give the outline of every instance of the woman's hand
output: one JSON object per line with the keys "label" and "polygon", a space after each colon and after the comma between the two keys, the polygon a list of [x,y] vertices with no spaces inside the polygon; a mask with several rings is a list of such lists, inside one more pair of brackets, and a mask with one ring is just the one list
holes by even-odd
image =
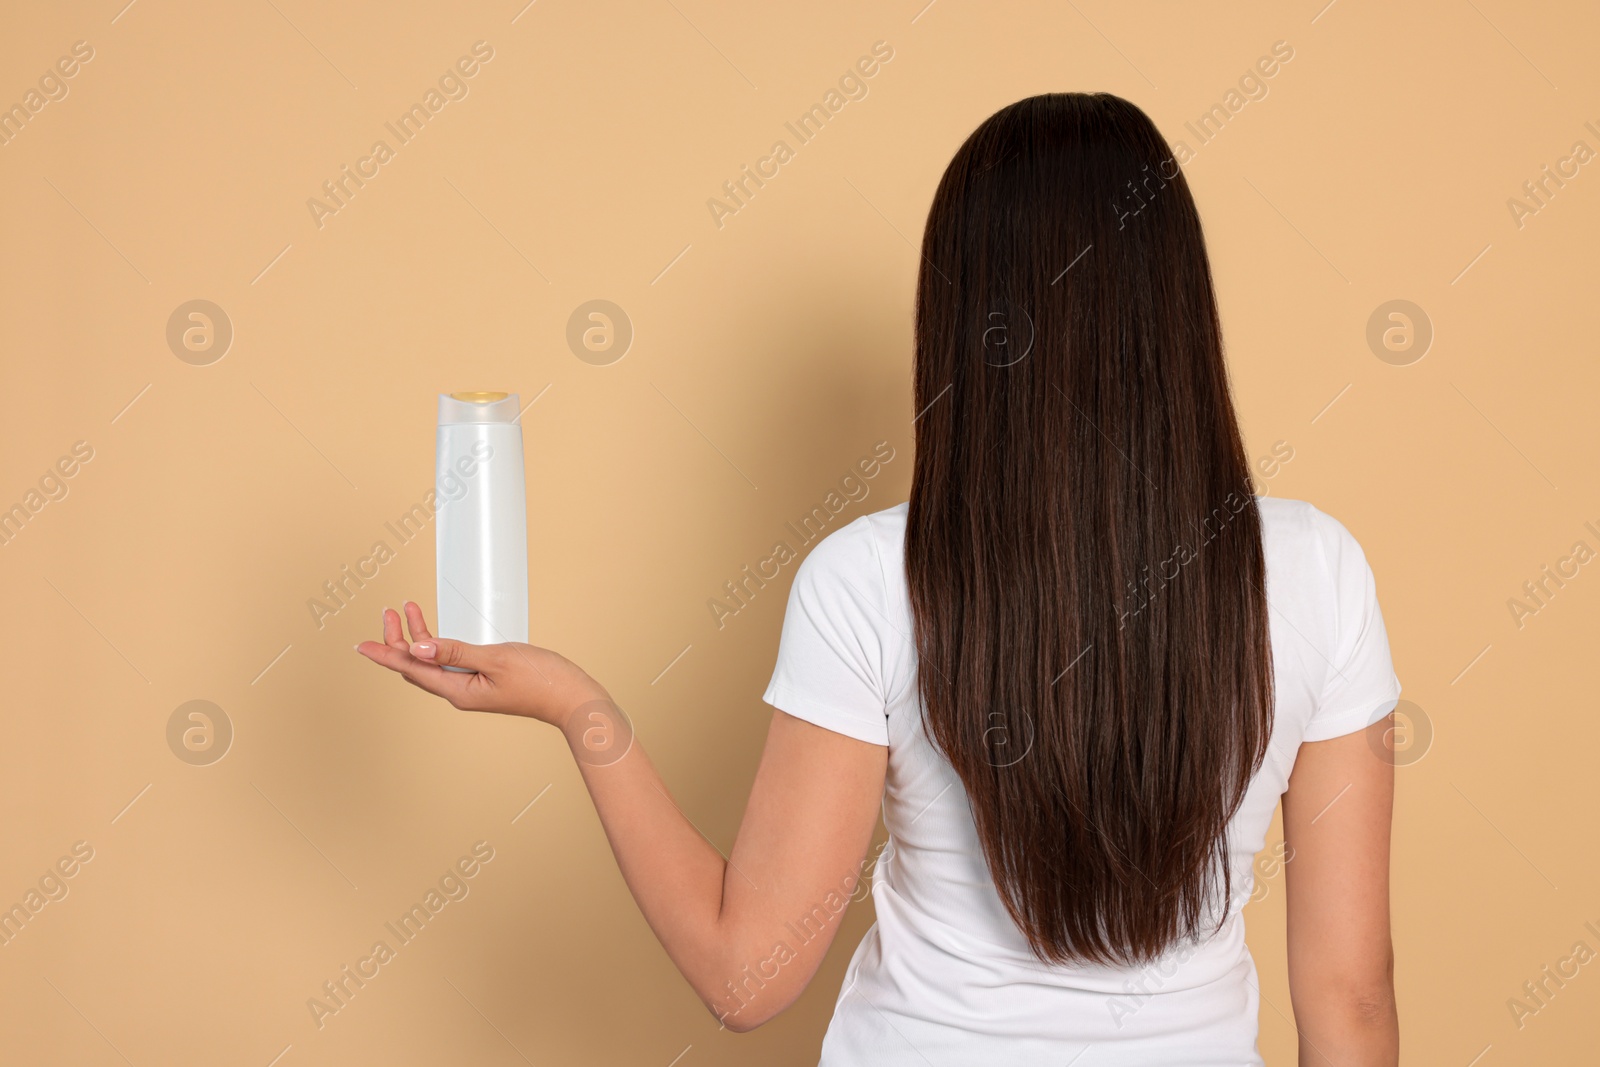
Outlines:
{"label": "woman's hand", "polygon": [[[522,643],[476,645],[431,636],[420,608],[409,600],[403,607],[412,640],[406,641],[399,612],[383,609],[383,641],[365,641],[354,647],[365,657],[400,674],[408,682],[441,697],[458,709],[528,716],[566,730],[570,714],[579,707],[597,701],[610,702],[609,694],[599,683],[571,661],[553,651]],[[445,666],[459,667],[475,673],[445,670]]]}

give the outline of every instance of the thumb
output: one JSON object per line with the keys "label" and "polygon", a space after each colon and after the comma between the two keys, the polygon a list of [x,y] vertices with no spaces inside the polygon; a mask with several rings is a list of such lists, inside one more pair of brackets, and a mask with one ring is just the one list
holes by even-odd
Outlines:
{"label": "thumb", "polygon": [[453,640],[430,637],[426,640],[413,643],[410,647],[411,654],[418,659],[444,666],[458,667],[473,671],[479,671],[488,667],[490,658],[486,647]]}

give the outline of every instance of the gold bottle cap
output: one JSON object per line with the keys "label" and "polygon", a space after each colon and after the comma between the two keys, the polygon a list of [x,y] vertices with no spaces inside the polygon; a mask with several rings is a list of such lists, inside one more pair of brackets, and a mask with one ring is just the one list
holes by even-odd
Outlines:
{"label": "gold bottle cap", "polygon": [[509,394],[505,392],[491,391],[476,391],[474,392],[456,392],[450,394],[451,398],[460,401],[474,403],[491,403],[507,399]]}

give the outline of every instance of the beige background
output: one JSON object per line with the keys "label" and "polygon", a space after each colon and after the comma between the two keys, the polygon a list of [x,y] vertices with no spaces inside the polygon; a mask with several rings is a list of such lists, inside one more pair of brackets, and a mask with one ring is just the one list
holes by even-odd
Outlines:
{"label": "beige background", "polygon": [[[1592,306],[1600,175],[1587,165],[1519,228],[1506,201],[1600,128],[1593,6],[1478,0],[1265,4],[725,4],[707,0],[367,5],[102,1],[7,8],[0,29],[0,103],[18,102],[81,39],[95,54],[0,152],[3,231],[0,507],[19,503],[79,440],[94,455],[0,552],[7,655],[0,905],[17,903],[80,840],[94,856],[0,953],[0,1060],[33,1064],[812,1064],[846,960],[871,917],[859,907],[803,1001],[753,1036],[718,1032],[632,907],[563,745],[530,722],[458,714],[356,658],[384,605],[433,600],[432,530],[403,548],[384,529],[432,487],[434,394],[457,389],[514,389],[525,402],[534,640],[568,653],[611,686],[697,826],[724,850],[733,839],[768,717],[762,703],[792,566],[719,631],[706,604],[881,439],[898,452],[843,520],[903,501],[911,472],[909,365],[915,246],[936,181],[961,139],[994,109],[1037,91],[1106,89],[1135,100],[1174,141],[1280,39],[1295,55],[1185,166],[1208,230],[1250,453],[1294,449],[1263,489],[1310,500],[1351,527],[1374,565],[1405,695],[1434,736],[1398,773],[1394,897],[1398,987],[1408,1063],[1506,1065],[1592,1061],[1600,965],[1584,967],[1519,1026],[1507,1002],[1583,943],[1600,950],[1600,861],[1594,852],[1598,569],[1585,566],[1519,627],[1506,603],[1581,540],[1600,550]],[[305,1004],[479,840],[495,849],[470,889],[319,1030]],[[856,99],[719,230],[706,204],[881,39],[895,51]],[[306,204],[480,39],[495,50],[469,85],[320,229]],[[1249,913],[1267,1061],[1292,1063],[1280,873]],[[1422,306],[1437,332],[1427,356],[1405,367],[1379,361],[1364,340],[1373,309],[1400,297]],[[637,336],[619,363],[590,366],[566,347],[567,317],[595,297],[624,307]],[[194,767],[168,748],[168,717],[195,698],[222,707],[236,732],[225,759]],[[195,367],[167,347],[168,317],[195,298],[217,303],[235,331],[224,358]],[[382,539],[396,555],[319,630],[306,603]]]}

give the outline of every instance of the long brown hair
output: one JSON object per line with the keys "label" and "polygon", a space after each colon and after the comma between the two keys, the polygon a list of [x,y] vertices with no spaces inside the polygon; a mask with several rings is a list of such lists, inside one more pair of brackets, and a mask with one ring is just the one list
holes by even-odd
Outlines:
{"label": "long brown hair", "polygon": [[916,299],[915,460],[905,554],[927,731],[964,782],[991,873],[1005,906],[1041,960],[1123,964],[1150,961],[1183,937],[1201,935],[1231,891],[1226,829],[1266,751],[1272,723],[1272,675],[1259,514],[1229,390],[1219,320],[1200,219],[1182,173],[1150,118],[1113,94],[1058,93],[1022,99],[983,122],[959,149],[939,184],[925,228]]}

